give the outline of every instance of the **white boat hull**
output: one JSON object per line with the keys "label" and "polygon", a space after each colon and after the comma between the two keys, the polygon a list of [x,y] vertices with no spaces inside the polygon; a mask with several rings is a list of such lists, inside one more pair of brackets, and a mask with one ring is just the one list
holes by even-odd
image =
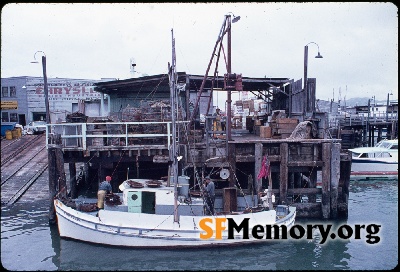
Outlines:
{"label": "white boat hull", "polygon": [[348,149],[352,152],[352,157],[351,176],[355,176],[376,177],[385,177],[398,176],[398,143],[397,139],[393,140],[383,140],[373,147],[360,147],[352,149]]}
{"label": "white boat hull", "polygon": [[[165,215],[120,212],[100,210],[98,217],[90,214],[78,211],[66,206],[60,200],[54,200],[57,217],[58,228],[61,237],[74,239],[92,243],[116,246],[137,247],[194,247],[224,245],[235,245],[273,241],[273,239],[257,239],[249,235],[249,239],[243,239],[243,234],[235,232],[235,239],[227,239],[227,233],[224,231],[221,239],[209,238],[211,239],[201,239],[199,234],[205,231],[199,228],[199,221],[207,216],[181,216],[179,224],[173,222],[173,216]],[[275,211],[267,211],[236,215],[227,215],[222,217],[229,218],[234,218],[235,222],[239,223],[245,218],[249,218],[250,233],[253,226],[256,225],[277,224],[286,226],[288,231],[294,223],[296,212],[295,207],[290,207],[290,212],[284,219],[277,222],[275,220],[276,215]]]}
{"label": "white boat hull", "polygon": [[398,162],[389,161],[389,160],[386,161],[382,159],[378,160],[370,159],[352,159],[351,175],[366,175],[385,176],[392,175],[397,176],[398,174]]}

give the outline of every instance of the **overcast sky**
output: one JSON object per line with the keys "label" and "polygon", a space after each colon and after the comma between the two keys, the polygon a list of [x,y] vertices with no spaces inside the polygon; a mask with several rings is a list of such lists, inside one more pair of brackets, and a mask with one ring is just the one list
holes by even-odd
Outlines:
{"label": "overcast sky", "polygon": [[[376,100],[386,100],[387,94],[393,92],[392,100],[398,98],[398,8],[392,3],[315,3],[219,3],[185,4],[181,3],[79,4],[10,4],[3,6],[1,16],[1,77],[24,76],[43,76],[40,64],[30,64],[37,50],[45,51],[48,77],[61,77],[83,79],[118,78],[123,79],[130,78],[130,59],[134,57],[138,74],[154,75],[167,73],[168,62],[171,62],[171,29],[173,29],[176,42],[176,52],[177,70],[204,76],[226,13],[231,12],[242,19],[232,25],[232,72],[241,74],[245,77],[277,77],[297,80],[304,78],[304,46],[310,42],[318,43],[322,59],[313,58],[319,52],[316,44],[308,44],[308,77],[317,79],[317,99],[330,100],[347,99],[355,97],[371,97],[375,95]],[[220,75],[226,72],[221,63],[219,70]],[[42,56],[38,52],[37,60]]]}

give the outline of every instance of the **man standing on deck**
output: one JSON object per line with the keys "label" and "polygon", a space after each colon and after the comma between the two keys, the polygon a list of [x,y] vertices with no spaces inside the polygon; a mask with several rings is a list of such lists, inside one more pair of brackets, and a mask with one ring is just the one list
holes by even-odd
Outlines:
{"label": "man standing on deck", "polygon": [[[221,113],[219,108],[217,108],[215,113],[213,115],[214,118],[213,123],[213,131],[222,131],[221,122]],[[216,134],[214,134],[214,138],[218,138]]]}
{"label": "man standing on deck", "polygon": [[209,215],[214,215],[214,211],[215,193],[215,185],[213,181],[212,182],[210,178],[208,175],[205,179],[204,190],[204,194],[206,198],[206,214]]}
{"label": "man standing on deck", "polygon": [[101,183],[100,183],[97,195],[98,196],[98,200],[97,205],[98,209],[104,209],[104,202],[106,193],[112,193],[112,187],[110,183],[111,179],[111,176],[106,176],[106,180]]}

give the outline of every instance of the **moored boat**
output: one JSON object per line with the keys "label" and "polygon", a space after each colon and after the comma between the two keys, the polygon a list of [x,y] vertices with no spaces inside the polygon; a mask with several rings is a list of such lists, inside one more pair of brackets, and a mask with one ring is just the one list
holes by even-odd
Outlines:
{"label": "moored boat", "polygon": [[398,177],[398,139],[390,140],[385,140],[378,142],[374,147],[361,147],[352,149],[348,149],[352,152],[352,157],[351,176],[366,177]]}
{"label": "moored boat", "polygon": [[191,247],[237,245],[252,243],[263,243],[280,238],[294,225],[296,214],[296,208],[286,205],[273,206],[271,192],[264,197],[257,196],[255,207],[250,206],[254,199],[252,195],[238,195],[235,189],[233,194],[216,198],[211,206],[205,200],[202,179],[197,179],[196,183],[201,190],[192,195],[189,187],[189,177],[182,175],[178,177],[178,161],[182,158],[179,154],[177,139],[177,98],[174,39],[172,39],[173,56],[171,66],[169,66],[172,130],[172,142],[169,152],[171,170],[167,182],[139,179],[132,180],[128,179],[121,183],[119,187],[120,193],[111,195],[105,203],[104,209],[97,210],[93,209],[94,204],[84,205],[76,201],[70,201],[59,198],[54,200],[59,232],[61,237],[74,239],[92,243],[116,246],[137,247]]}
{"label": "moored boat", "polygon": [[[122,197],[122,205],[105,205],[105,210],[82,212],[83,203],[78,203],[72,207],[59,199],[54,200],[60,236],[93,243],[116,246],[139,247],[189,247],[235,245],[268,242],[279,237],[274,235],[282,235],[282,231],[288,231],[295,221],[296,209],[285,205],[279,205],[274,209],[269,209],[267,204],[237,212],[218,212],[214,215],[206,215],[202,197],[193,197],[189,199],[182,195],[178,196],[177,212],[179,216],[176,222],[174,218],[174,187],[163,184],[158,187],[151,187],[142,180],[136,180],[144,185],[140,188],[132,188],[126,180],[120,186],[121,194],[115,194]],[[253,227],[263,229],[262,238],[252,236]],[[216,204],[216,210],[220,208]],[[236,230],[236,226],[241,226]]]}

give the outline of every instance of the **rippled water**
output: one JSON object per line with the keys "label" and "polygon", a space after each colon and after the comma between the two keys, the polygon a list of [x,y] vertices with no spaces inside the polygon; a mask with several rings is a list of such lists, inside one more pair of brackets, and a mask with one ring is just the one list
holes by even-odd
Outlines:
{"label": "rippled water", "polygon": [[[48,201],[29,203],[18,203],[11,207],[1,208],[1,261],[4,268],[15,271],[30,270],[89,270],[93,271],[106,270],[259,270],[385,270],[394,268],[398,263],[398,179],[394,180],[352,180],[350,186],[349,209],[349,219],[343,222],[336,222],[336,224],[378,224],[382,225],[379,235],[381,239],[379,243],[372,245],[365,242],[365,233],[361,240],[351,239],[347,240],[335,239],[321,245],[319,235],[314,235],[314,240],[299,240],[276,241],[268,244],[226,248],[157,250],[132,249],[100,246],[59,238],[56,226],[48,226]],[[312,222],[313,223],[327,223],[326,221]],[[297,223],[311,223],[304,220]]]}

